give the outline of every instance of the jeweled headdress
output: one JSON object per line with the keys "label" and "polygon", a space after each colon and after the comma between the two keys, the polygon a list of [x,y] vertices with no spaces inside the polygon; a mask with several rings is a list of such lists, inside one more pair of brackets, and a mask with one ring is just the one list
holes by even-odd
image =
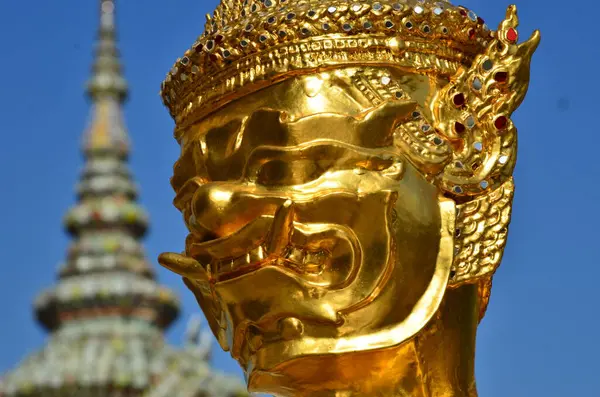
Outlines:
{"label": "jeweled headdress", "polygon": [[293,74],[310,73],[318,69],[356,64],[367,65],[390,65],[409,68],[419,65],[419,72],[451,76],[463,65],[470,65],[474,57],[482,52],[494,35],[474,12],[461,7],[455,7],[445,1],[399,0],[358,1],[334,0],[222,0],[212,17],[208,15],[204,33],[175,65],[163,84],[162,95],[165,103],[179,123],[194,119],[240,95]]}

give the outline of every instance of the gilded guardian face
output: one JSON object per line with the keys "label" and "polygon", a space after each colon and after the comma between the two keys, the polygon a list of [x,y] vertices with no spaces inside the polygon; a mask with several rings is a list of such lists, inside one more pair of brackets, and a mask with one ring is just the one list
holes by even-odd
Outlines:
{"label": "gilded guardian face", "polygon": [[176,123],[176,137],[183,148],[171,182],[177,194],[175,201],[189,230],[184,254],[161,254],[160,263],[184,277],[185,284],[193,291],[218,341],[245,369],[250,390],[285,396],[476,396],[474,372],[475,332],[489,299],[492,277],[499,265],[506,242],[514,188],[512,176],[516,160],[517,130],[510,117],[528,92],[530,60],[541,38],[538,31],[526,42],[518,43],[516,7],[510,6],[498,30],[492,33],[472,11],[443,2],[386,0],[352,4],[305,0],[278,8],[284,1],[221,1],[205,32],[170,72],[162,87],[162,97]]}
{"label": "gilded guardian face", "polygon": [[[300,357],[386,348],[400,344],[421,330],[438,308],[446,288],[452,262],[455,206],[420,172],[396,143],[398,127],[412,122],[427,127],[427,102],[437,90],[437,82],[426,77],[388,69],[350,68],[290,79],[234,102],[187,130],[182,141],[182,156],[176,166],[173,183],[178,193],[176,202],[190,231],[185,254],[199,264],[185,282],[194,291],[222,347],[230,351],[248,373],[268,371]],[[361,86],[369,83],[385,100],[375,102]]]}

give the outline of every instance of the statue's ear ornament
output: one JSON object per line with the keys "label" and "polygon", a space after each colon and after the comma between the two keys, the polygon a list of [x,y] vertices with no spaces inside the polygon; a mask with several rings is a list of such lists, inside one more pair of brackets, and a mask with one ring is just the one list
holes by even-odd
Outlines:
{"label": "statue's ear ornament", "polygon": [[459,200],[482,195],[499,188],[512,176],[516,160],[517,138],[517,130],[510,117],[524,99],[529,84],[530,64],[531,57],[540,42],[540,35],[537,30],[529,40],[521,44],[517,44],[518,36],[517,30],[518,20],[515,6],[508,7],[506,18],[500,25],[495,38],[488,45],[485,51],[476,57],[469,68],[461,68],[444,88],[437,93],[431,105],[434,129],[443,137],[451,148],[452,155],[445,166],[443,171],[436,176],[436,182],[441,189]]}
{"label": "statue's ear ornament", "polygon": [[444,193],[457,199],[457,219],[455,241],[455,255],[449,283],[450,288],[477,282],[483,291],[481,295],[481,318],[488,304],[491,279],[501,261],[506,243],[511,214],[514,191],[514,184],[512,176],[516,161],[517,143],[517,130],[510,117],[523,100],[528,89],[530,70],[530,60],[540,41],[540,33],[536,30],[528,41],[518,45],[518,20],[515,6],[509,6],[505,19],[484,52],[476,57],[469,68],[461,68],[445,87],[437,93],[431,104],[434,130],[446,141],[432,155],[438,154],[438,165],[440,151],[447,146],[451,149],[443,170],[432,178]]}

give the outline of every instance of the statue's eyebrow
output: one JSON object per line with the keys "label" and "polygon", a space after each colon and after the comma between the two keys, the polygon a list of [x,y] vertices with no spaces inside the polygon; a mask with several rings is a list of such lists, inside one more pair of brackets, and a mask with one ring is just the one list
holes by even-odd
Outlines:
{"label": "statue's eyebrow", "polygon": [[252,179],[256,177],[265,165],[274,161],[291,162],[299,160],[310,160],[316,163],[320,163],[324,166],[328,163],[340,167],[354,167],[358,166],[369,169],[383,169],[390,166],[397,155],[393,148],[385,148],[369,149],[348,144],[333,140],[318,140],[295,146],[282,147],[274,146],[261,146],[252,151],[247,160],[244,169],[243,177]]}

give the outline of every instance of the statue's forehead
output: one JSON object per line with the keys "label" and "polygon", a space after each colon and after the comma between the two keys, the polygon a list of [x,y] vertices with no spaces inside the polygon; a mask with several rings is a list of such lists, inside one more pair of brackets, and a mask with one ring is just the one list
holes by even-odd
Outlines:
{"label": "statue's forehead", "polygon": [[234,133],[235,126],[240,124],[243,119],[261,109],[270,109],[282,112],[292,120],[320,113],[330,113],[353,116],[364,112],[390,99],[414,100],[421,105],[425,105],[431,95],[435,85],[429,77],[394,68],[385,67],[367,67],[363,68],[345,68],[326,71],[291,78],[235,100],[187,129],[181,136],[181,142],[184,147],[186,143],[208,135],[220,134],[225,135]]}

